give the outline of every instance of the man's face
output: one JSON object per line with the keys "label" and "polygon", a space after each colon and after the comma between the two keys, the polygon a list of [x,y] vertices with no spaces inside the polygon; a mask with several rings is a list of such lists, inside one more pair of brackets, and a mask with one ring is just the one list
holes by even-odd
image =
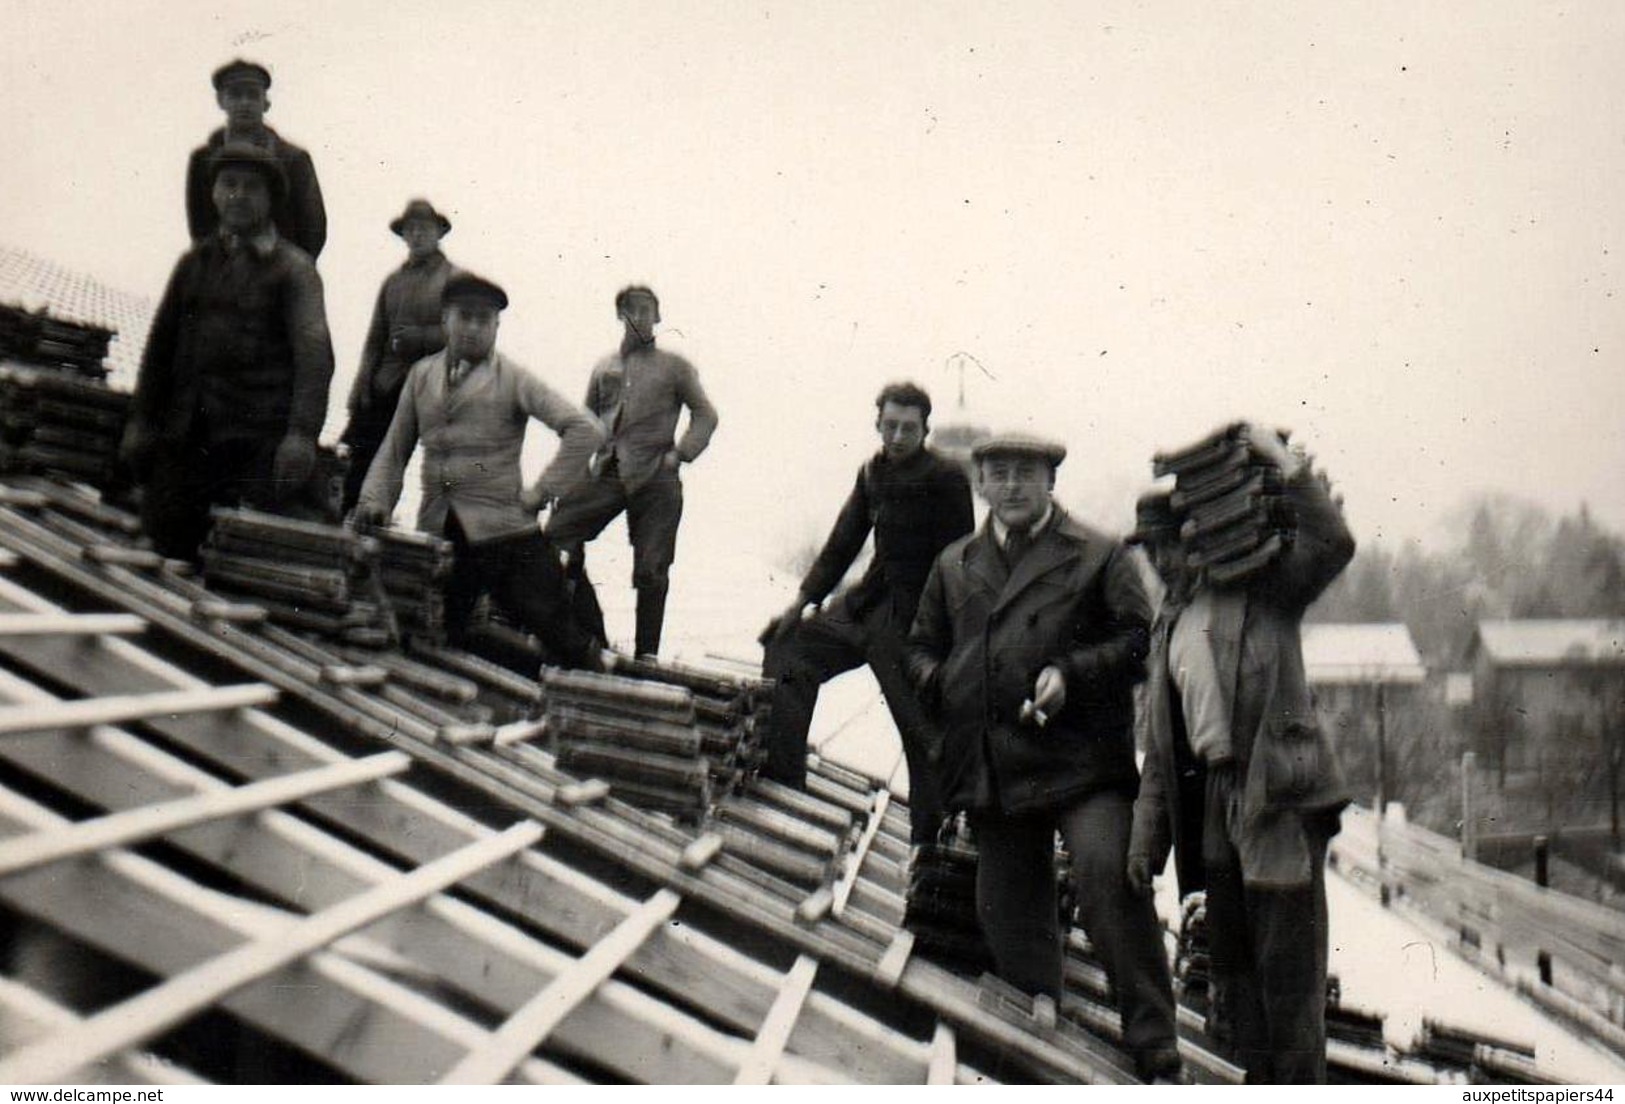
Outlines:
{"label": "man's face", "polygon": [[450,304],[443,312],[443,323],[447,338],[447,352],[453,363],[459,360],[482,361],[489,356],[493,348],[498,328],[499,312],[490,305],[474,302]]}
{"label": "man's face", "polygon": [[252,168],[225,166],[216,175],[211,195],[223,226],[236,233],[249,234],[257,232],[269,223],[271,208],[271,193],[269,185],[262,173]]}
{"label": "man's face", "polygon": [[629,330],[633,332],[640,341],[647,342],[653,339],[654,326],[661,320],[657,301],[644,294],[633,294],[623,301],[620,311],[620,316]]}
{"label": "man's face", "polygon": [[926,434],[923,412],[917,407],[900,405],[888,400],[882,405],[877,420],[876,427],[882,440],[884,452],[888,459],[895,461],[905,460],[912,456],[922,447]]}
{"label": "man's face", "polygon": [[982,459],[979,469],[979,490],[994,516],[1005,525],[1013,529],[1024,529],[1038,521],[1050,504],[1054,478],[1053,469],[1045,459],[1028,455],[995,455]]}
{"label": "man's face", "polygon": [[266,89],[255,81],[238,80],[228,83],[217,92],[217,103],[226,115],[230,127],[235,130],[259,128],[269,105]]}
{"label": "man's face", "polygon": [[413,218],[404,223],[401,233],[409,252],[409,256],[415,259],[422,259],[433,254],[438,248],[442,235],[439,223],[428,219]]}

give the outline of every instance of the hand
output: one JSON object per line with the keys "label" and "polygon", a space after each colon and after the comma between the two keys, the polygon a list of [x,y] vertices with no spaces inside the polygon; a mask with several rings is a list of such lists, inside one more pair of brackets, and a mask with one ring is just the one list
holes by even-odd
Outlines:
{"label": "hand", "polygon": [[274,497],[281,498],[293,493],[304,486],[310,478],[316,464],[316,449],[313,439],[302,435],[289,433],[279,444],[274,457],[272,474]]}
{"label": "hand", "polygon": [[350,522],[353,527],[361,530],[386,528],[390,520],[390,512],[380,505],[371,503],[360,503],[355,507],[350,516]]}
{"label": "hand", "polygon": [[536,514],[547,508],[554,502],[556,497],[539,485],[522,489],[520,496],[520,506],[527,513]]}
{"label": "hand", "polygon": [[1136,895],[1143,896],[1149,895],[1153,888],[1153,875],[1148,857],[1140,854],[1130,854],[1127,860],[1126,879],[1130,888]]}
{"label": "hand", "polygon": [[1259,458],[1274,465],[1287,477],[1296,473],[1299,462],[1283,441],[1278,431],[1255,422],[1247,424],[1247,437],[1250,448]]}
{"label": "hand", "polygon": [[1064,707],[1066,699],[1066,686],[1064,674],[1058,667],[1051,665],[1045,667],[1037,676],[1032,702],[1036,712],[1052,716]]}
{"label": "hand", "polygon": [[660,466],[663,471],[670,472],[674,472],[678,470],[682,459],[674,448],[665,452],[662,456],[660,462]]}
{"label": "hand", "polygon": [[119,447],[119,461],[139,480],[144,479],[151,462],[156,442],[155,436],[147,423],[139,419],[131,419],[124,430]]}

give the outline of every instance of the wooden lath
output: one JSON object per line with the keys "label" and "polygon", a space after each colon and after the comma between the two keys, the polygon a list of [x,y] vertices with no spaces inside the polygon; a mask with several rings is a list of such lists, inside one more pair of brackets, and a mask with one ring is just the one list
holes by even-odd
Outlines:
{"label": "wooden lath", "polygon": [[15,1083],[36,1083],[60,1080],[84,1065],[139,1044],[238,990],[310,955],[388,913],[418,902],[455,884],[473,872],[505,860],[541,839],[542,828],[533,822],[522,822],[489,840],[478,843],[398,877],[366,893],[304,919],[285,930],[251,941],[173,976],[157,986],[36,1043],[0,1059],[0,1080]]}
{"label": "wooden lath", "polygon": [[[201,856],[223,861],[229,851],[235,872],[279,895],[298,893],[317,903],[357,891],[373,861],[350,855],[332,840],[311,842],[315,829],[277,813],[267,813],[256,832],[199,827],[171,839]],[[687,927],[666,925],[637,949],[626,969],[674,994],[683,994],[747,1034],[757,1030],[779,985],[774,971]],[[162,801],[186,789],[219,784],[122,733],[100,729],[84,740],[30,741],[7,748],[14,759],[37,762],[83,797],[102,803]],[[637,905],[555,860],[529,852],[502,879],[472,879],[465,888],[497,904],[528,915],[563,940],[587,947]],[[300,770],[345,761],[340,754],[264,714],[252,712],[163,718],[149,727],[200,755],[221,760],[224,768],[254,776],[271,769]],[[827,997],[814,994],[792,1037],[792,1051],[871,1081],[921,1080],[925,1069],[924,1048]],[[314,811],[363,835],[402,846],[412,861],[420,861],[489,831],[405,786],[382,781],[363,803],[319,793],[307,802]],[[85,682],[111,691],[194,685],[196,680],[122,641],[107,639],[78,661]],[[429,959],[429,950],[445,947],[455,964],[481,973],[492,952],[457,951],[455,941],[426,930],[419,935],[427,950],[392,934],[378,937]],[[536,966],[510,958],[483,976],[513,985],[512,1005],[547,982]],[[61,642],[34,640],[3,649],[14,658],[49,670],[59,665]],[[37,596],[0,581],[0,604],[44,608]],[[633,1026],[624,1021],[607,1029],[634,1060],[638,1054]],[[124,743],[123,756],[105,752],[90,762],[101,744]],[[677,1081],[673,1072],[645,1062],[642,1071]],[[504,992],[485,983],[482,998],[502,1002]],[[654,1038],[651,1049],[669,1048],[669,1039]],[[586,1049],[592,1032],[583,1032],[577,1046]],[[477,991],[482,981],[475,976],[464,982]],[[289,871],[288,880],[276,881],[276,871]]]}
{"label": "wooden lath", "polygon": [[[650,878],[735,920],[750,924],[802,953],[879,981],[879,966],[895,932],[895,924],[864,912],[861,902],[880,895],[866,886],[859,863],[844,916],[797,921],[797,900],[784,900],[751,869],[740,869],[724,854],[695,871],[685,871],[679,862],[693,838],[672,839],[659,821],[611,800],[563,808],[558,797],[572,781],[557,772],[521,770],[489,748],[450,747],[436,741],[437,726],[387,706],[363,688],[323,685],[319,665],[277,647],[247,623],[193,620],[210,597],[198,587],[162,571],[155,579],[115,564],[86,565],[72,556],[74,542],[13,511],[7,511],[0,542],[90,595],[143,616],[168,633],[217,652],[248,674],[299,700],[351,732],[372,735],[410,752],[414,758],[541,822],[564,837],[612,857],[638,875]],[[1002,1050],[1042,1077],[1090,1081],[1127,1079],[1122,1058],[1065,1025],[1046,1036],[988,1017],[978,1008],[976,987],[927,963],[910,960],[896,981],[896,994],[945,1015],[965,1037]],[[819,774],[813,795],[865,814],[876,802],[872,788],[854,789],[846,778]],[[151,728],[187,727],[187,717],[149,719]],[[908,1040],[919,1063],[914,1080],[923,1077],[927,1048]],[[236,726],[239,714],[219,714],[208,723]],[[796,1036],[818,1017],[804,1016],[797,1023]],[[673,984],[673,992],[686,998],[688,990]],[[766,1008],[747,1017],[766,1016]]]}
{"label": "wooden lath", "polygon": [[[26,986],[0,977],[0,1052],[13,1051],[37,1040],[71,1028],[83,1021],[77,1014]],[[148,1052],[131,1051],[113,1055],[102,1062],[87,1064],[77,1071],[86,1081],[93,1083],[168,1085],[194,1085],[207,1083],[188,1070]]]}

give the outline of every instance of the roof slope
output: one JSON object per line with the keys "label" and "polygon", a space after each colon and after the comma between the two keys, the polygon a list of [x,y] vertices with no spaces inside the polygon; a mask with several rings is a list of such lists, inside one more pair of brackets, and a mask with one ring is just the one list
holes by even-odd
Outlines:
{"label": "roof slope", "polygon": [[1625,665],[1625,620],[1619,619],[1482,620],[1478,627],[1477,640],[1495,664],[1516,666]]}
{"label": "roof slope", "polygon": [[1303,628],[1303,652],[1308,675],[1312,683],[1418,683],[1425,678],[1426,671],[1407,627],[1403,624],[1309,623]]}

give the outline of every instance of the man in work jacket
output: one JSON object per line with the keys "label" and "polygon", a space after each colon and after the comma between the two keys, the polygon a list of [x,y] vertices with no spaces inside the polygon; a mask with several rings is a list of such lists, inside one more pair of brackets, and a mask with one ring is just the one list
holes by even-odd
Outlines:
{"label": "man in work jacket", "polygon": [[281,235],[307,253],[313,262],[319,257],[328,235],[324,202],[312,160],[307,151],[283,138],[263,121],[270,104],[267,94],[272,78],[265,66],[238,59],[218,68],[211,77],[218,105],[225,114],[227,123],[190,155],[185,182],[185,201],[189,233],[194,240],[209,236],[218,225],[218,215],[211,199],[210,160],[222,146],[228,143],[257,145],[279,163],[286,181],[285,191],[275,204],[272,217]]}
{"label": "man in work jacket", "polygon": [[[595,465],[595,475],[558,503],[547,523],[546,534],[569,553],[579,571],[581,544],[596,538],[615,517],[625,510],[634,559],[632,583],[636,591],[635,654],[652,659],[658,653],[683,501],[679,465],[694,461],[706,449],[719,418],[701,386],[697,371],[685,358],[656,348],[654,327],[660,320],[659,302],[652,289],[631,285],[616,294],[615,309],[625,328],[619,352],[600,361],[591,373],[585,406],[604,423],[610,437]],[[684,406],[690,414],[687,429],[679,442],[674,429]]]}
{"label": "man in work jacket", "polygon": [[[597,421],[495,348],[499,312],[509,304],[505,292],[495,284],[466,272],[448,280],[442,294],[447,348],[417,362],[411,369],[393,420],[364,483],[354,517],[362,525],[386,525],[401,492],[405,470],[419,440],[425,448],[418,529],[447,538],[454,546],[454,566],[445,594],[447,628],[454,641],[461,638],[478,598],[486,592],[543,643],[553,663],[601,670],[608,661],[595,626],[583,624],[568,596],[557,552],[538,530],[537,514],[544,503],[567,492],[586,475],[588,460],[605,439]],[[562,438],[555,456],[531,487],[521,487],[520,456],[527,424],[534,417]]]}
{"label": "man in work jacket", "polygon": [[989,516],[981,530],[952,544],[939,556],[927,581],[910,637],[908,666],[925,704],[943,726],[940,778],[947,808],[967,810],[979,851],[976,887],[977,913],[999,976],[1022,990],[1060,1001],[1064,963],[1052,842],[1058,829],[1070,854],[1083,926],[1105,961],[1118,999],[1125,1043],[1143,1080],[1180,1079],[1169,968],[1151,900],[1131,892],[1124,873],[1137,780],[1132,734],[1132,687],[1142,676],[1150,622],[1149,600],[1122,544],[1068,517],[1052,500],[1054,476],[1066,450],[1056,443],[1014,434],[989,438],[972,449]]}
{"label": "man in work jacket", "polygon": [[1326,487],[1275,433],[1255,426],[1248,431],[1249,447],[1259,461],[1277,467],[1296,518],[1296,538],[1276,562],[1246,583],[1222,589],[1196,585],[1180,551],[1178,522],[1164,494],[1141,497],[1134,541],[1143,543],[1169,590],[1155,627],[1146,700],[1149,742],[1143,783],[1135,807],[1128,880],[1149,899],[1152,877],[1175,849],[1181,893],[1205,889],[1215,1006],[1213,1016],[1252,1083],[1325,1082],[1325,1008],[1328,940],[1324,869],[1327,847],[1350,796],[1330,742],[1315,720],[1302,655],[1300,628],[1305,611],[1351,560],[1355,543]]}
{"label": "man in work jacket", "polygon": [[349,447],[349,465],[343,489],[342,512],[348,514],[356,505],[363,481],[392,420],[408,370],[417,361],[442,349],[446,343],[441,320],[441,295],[447,280],[458,272],[440,249],[440,240],[451,230],[451,221],[424,199],[413,199],[389,227],[407,243],[407,260],[386,278],[380,290],[364,344],[360,367],[348,400],[349,421],[340,439]]}
{"label": "man in work jacket", "polygon": [[209,527],[209,507],[243,505],[281,513],[301,513],[315,500],[311,484],[316,461],[316,440],[324,421],[334,360],[319,275],[308,255],[282,237],[269,216],[286,183],[278,160],[255,145],[225,145],[213,155],[207,170],[220,225],[180,257],[164,293],[145,347],[120,456],[143,491],[142,516],[157,551],[172,558],[193,559]]}
{"label": "man in work jacket", "polygon": [[[805,786],[807,735],[822,683],[867,662],[878,681],[900,737],[908,766],[911,837],[916,845],[933,839],[944,813],[929,759],[939,737],[918,703],[903,666],[903,648],[931,565],[941,550],[975,526],[969,482],[961,467],[926,447],[931,401],[926,392],[913,384],[902,383],[886,386],[876,398],[876,429],[881,439],[881,450],[865,462],[819,556],[800,585],[796,599],[762,634],[765,673],[775,680],[769,757],[764,774],[799,789]],[[817,613],[804,617],[810,607],[818,606],[838,585],[873,531],[875,544],[874,558],[862,579]]]}

